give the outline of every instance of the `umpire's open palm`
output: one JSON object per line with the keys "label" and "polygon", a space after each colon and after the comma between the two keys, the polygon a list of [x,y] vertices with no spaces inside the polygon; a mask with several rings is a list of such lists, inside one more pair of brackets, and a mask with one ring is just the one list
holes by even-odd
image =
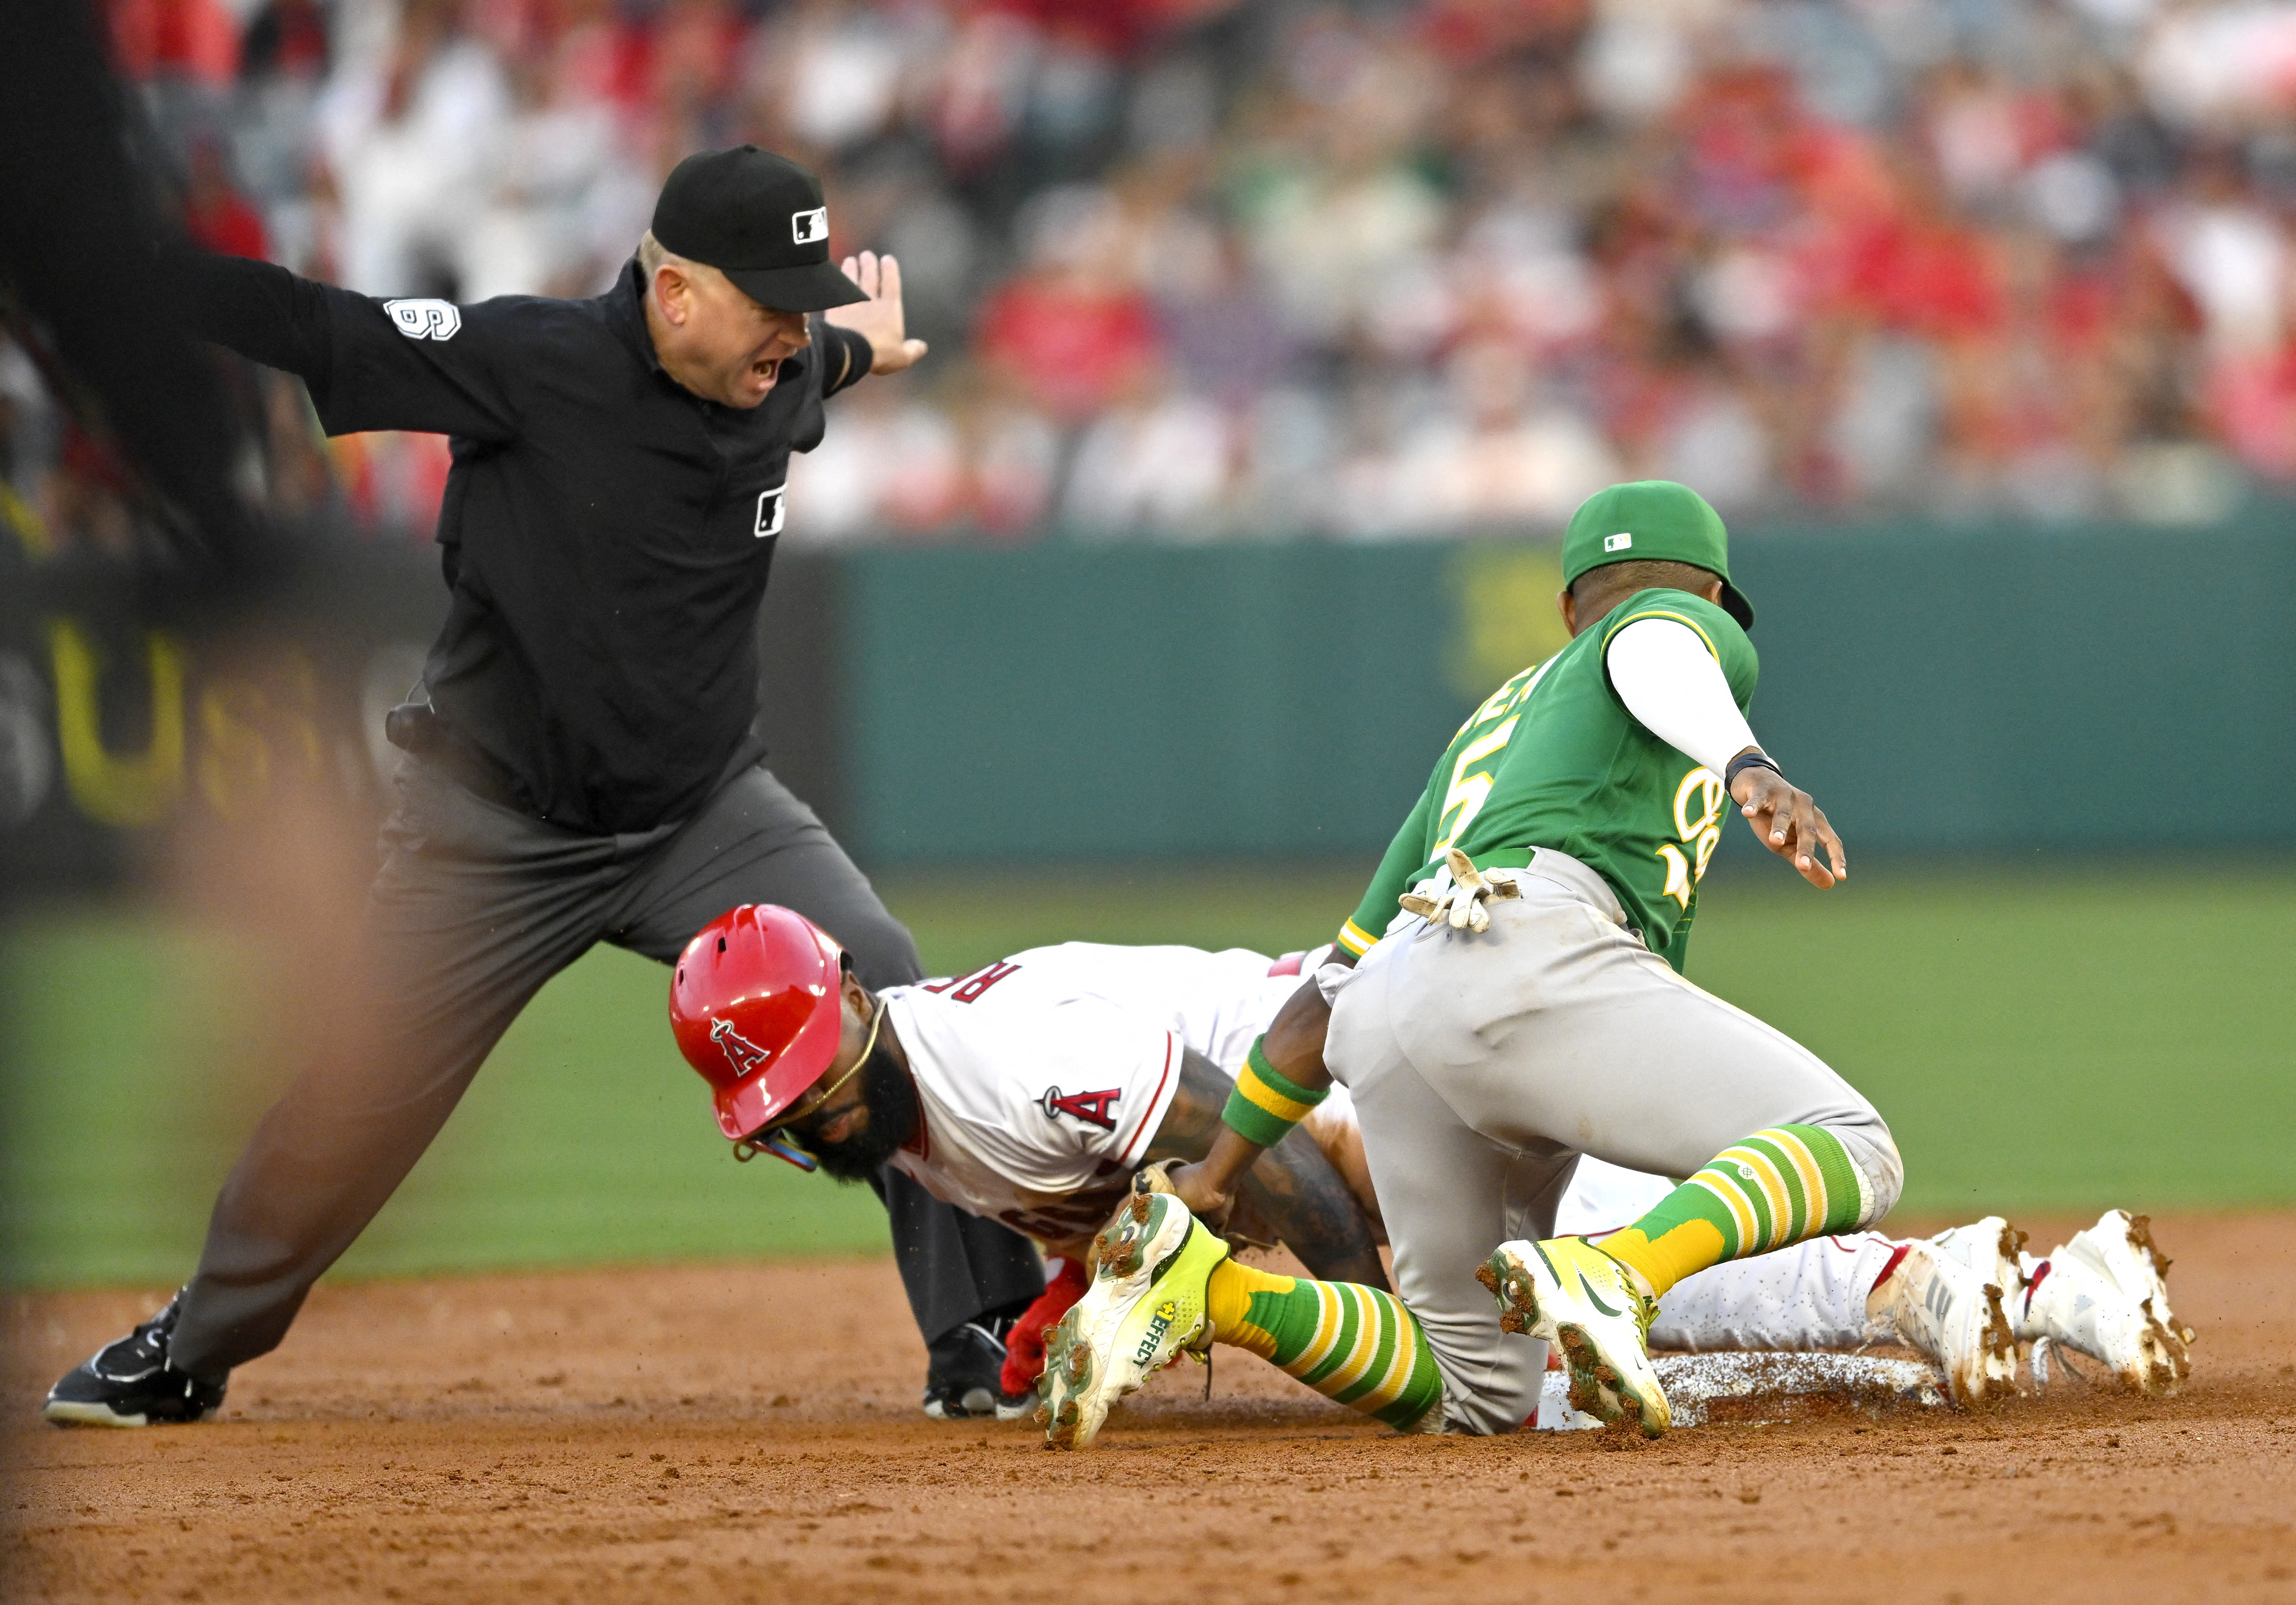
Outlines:
{"label": "umpire's open palm", "polygon": [[822,315],[829,323],[857,332],[869,340],[875,356],[870,372],[875,375],[898,372],[914,364],[927,353],[927,342],[906,337],[900,274],[897,258],[865,250],[841,262],[841,269],[870,299],[829,310]]}

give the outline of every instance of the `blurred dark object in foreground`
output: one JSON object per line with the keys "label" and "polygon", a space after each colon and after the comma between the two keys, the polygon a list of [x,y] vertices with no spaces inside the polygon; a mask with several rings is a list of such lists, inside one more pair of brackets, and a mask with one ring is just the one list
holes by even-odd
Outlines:
{"label": "blurred dark object in foreground", "polygon": [[167,588],[176,602],[230,602],[258,580],[258,526],[234,485],[245,446],[217,366],[177,326],[162,267],[162,242],[173,237],[149,174],[138,168],[139,121],[108,70],[95,16],[78,0],[0,6],[0,288],[7,315],[31,337],[93,451],[118,466],[121,498],[175,559]]}
{"label": "blurred dark object in foreground", "polygon": [[[250,832],[263,852],[308,865],[333,853],[314,846],[323,838],[353,841],[362,871],[347,892],[332,872],[313,884],[357,907],[400,752],[384,739],[384,711],[406,699],[447,607],[433,549],[402,541],[357,541],[316,520],[230,629],[184,629],[150,602],[148,576],[94,553],[0,573],[0,916],[14,903],[164,890],[211,903],[230,887],[232,831]],[[777,775],[833,823],[846,814],[838,780],[840,622],[848,615],[837,562],[819,553],[781,557],[758,626],[768,710],[761,728]],[[283,834],[299,823],[295,847]]]}

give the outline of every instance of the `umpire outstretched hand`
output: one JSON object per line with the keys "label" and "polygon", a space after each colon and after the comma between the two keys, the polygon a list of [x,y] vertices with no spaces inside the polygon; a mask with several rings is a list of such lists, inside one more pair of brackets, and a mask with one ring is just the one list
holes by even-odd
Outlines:
{"label": "umpire outstretched hand", "polygon": [[867,299],[830,309],[822,315],[826,322],[858,334],[869,341],[875,356],[869,372],[878,376],[896,373],[913,365],[928,353],[928,342],[906,337],[899,266],[896,258],[866,250],[843,260],[840,270],[864,292]]}

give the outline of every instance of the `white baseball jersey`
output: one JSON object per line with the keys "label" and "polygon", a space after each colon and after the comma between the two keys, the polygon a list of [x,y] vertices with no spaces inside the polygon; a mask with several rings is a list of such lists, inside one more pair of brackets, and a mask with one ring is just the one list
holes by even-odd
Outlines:
{"label": "white baseball jersey", "polygon": [[1179,946],[1137,946],[1069,943],[1021,956],[1066,967],[1093,993],[1164,1024],[1189,1047],[1231,1074],[1242,1064],[1251,1043],[1300,985],[1303,961],[1309,966],[1330,948],[1277,959],[1242,947],[1216,953]]}
{"label": "white baseball jersey", "polygon": [[1074,943],[1025,951],[966,976],[884,990],[890,1021],[907,1054],[922,1114],[921,1131],[890,1161],[939,1198],[1046,1241],[1097,1230],[1120,1200],[1177,1092],[1184,1046],[1231,1069],[1298,982],[1298,963],[1239,949],[1215,954],[1182,946],[1133,947]]}

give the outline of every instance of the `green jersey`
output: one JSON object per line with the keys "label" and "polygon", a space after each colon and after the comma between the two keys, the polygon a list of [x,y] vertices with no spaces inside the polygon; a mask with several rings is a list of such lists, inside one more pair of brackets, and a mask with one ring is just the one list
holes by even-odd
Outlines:
{"label": "green jersey", "polygon": [[1742,712],[1749,707],[1759,673],[1758,656],[1742,627],[1719,607],[1681,591],[1652,588],[1635,594],[1552,658],[1507,681],[1466,721],[1438,764],[1427,789],[1397,835],[1338,944],[1360,957],[1398,914],[1398,897],[1439,868],[1446,848],[1456,846],[1480,867],[1520,867],[1542,846],[1579,859],[1604,878],[1648,947],[1681,970],[1701,881],[1731,807],[1720,778],[1650,732],[1629,713],[1611,684],[1604,660],[1610,639],[1631,622],[1653,618],[1675,620],[1693,629],[1714,655]]}

